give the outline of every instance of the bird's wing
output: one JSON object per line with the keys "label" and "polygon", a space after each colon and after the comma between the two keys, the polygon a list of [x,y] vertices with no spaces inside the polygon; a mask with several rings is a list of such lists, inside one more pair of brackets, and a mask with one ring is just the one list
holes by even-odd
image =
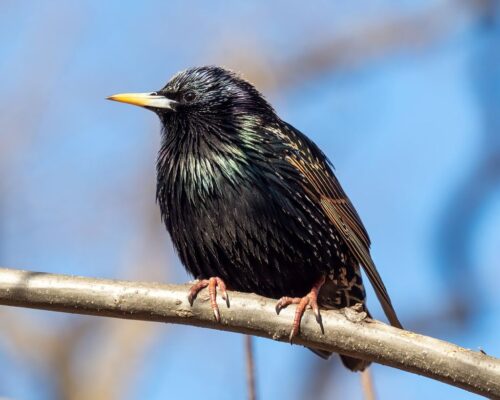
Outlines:
{"label": "bird's wing", "polygon": [[315,197],[326,215],[339,233],[356,259],[363,267],[368,276],[386,315],[393,326],[402,328],[401,324],[398,319],[384,284],[369,253],[370,240],[357,212],[335,176],[328,160],[319,148],[308,137],[287,123],[288,129],[292,131],[294,137],[291,144],[293,151],[289,152],[286,158],[289,163],[300,172],[305,179],[305,189]]}

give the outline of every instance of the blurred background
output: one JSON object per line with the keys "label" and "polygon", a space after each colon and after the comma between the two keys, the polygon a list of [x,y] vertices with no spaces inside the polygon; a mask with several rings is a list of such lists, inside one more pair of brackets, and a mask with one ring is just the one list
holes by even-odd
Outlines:
{"label": "blurred background", "polygon": [[[284,119],[309,135],[331,158],[341,182],[357,208],[371,236],[373,255],[405,327],[500,357],[500,268],[500,3],[487,0],[332,2],[275,1],[234,2],[170,1],[0,1],[0,266],[110,278],[183,282],[189,279],[174,252],[155,203],[155,158],[159,143],[159,122],[153,113],[103,100],[111,93],[158,90],[178,69],[214,63],[239,71],[263,92]],[[136,322],[0,307],[0,397],[11,399],[95,399],[246,398],[243,336],[190,327]],[[255,339],[257,393],[261,399],[362,399],[359,376],[340,367],[337,356],[326,363],[301,347]],[[476,396],[428,379],[375,364],[372,369],[377,393],[380,399],[471,398]],[[368,302],[376,317],[384,319],[372,291]]]}

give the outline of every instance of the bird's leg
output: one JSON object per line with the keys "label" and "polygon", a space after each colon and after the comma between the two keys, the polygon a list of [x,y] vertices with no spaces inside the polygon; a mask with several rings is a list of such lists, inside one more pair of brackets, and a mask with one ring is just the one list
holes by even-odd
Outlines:
{"label": "bird's leg", "polygon": [[312,308],[317,322],[322,326],[321,316],[319,311],[319,307],[317,301],[318,295],[321,288],[325,282],[325,276],[322,276],[307,295],[301,298],[283,297],[280,299],[276,305],[276,311],[278,315],[281,310],[291,304],[297,304],[291,332],[289,337],[289,341],[292,342],[293,338],[298,334],[302,317],[307,307]]}
{"label": "bird's leg", "polygon": [[226,304],[229,308],[229,298],[226,291],[226,285],[222,279],[218,277],[212,277],[208,279],[201,279],[197,282],[190,288],[188,296],[188,301],[192,307],[194,301],[198,294],[201,290],[208,286],[208,290],[210,299],[211,306],[216,320],[220,323],[220,315],[218,307],[216,300],[217,294],[217,287],[219,287],[221,294],[222,299],[226,300]]}

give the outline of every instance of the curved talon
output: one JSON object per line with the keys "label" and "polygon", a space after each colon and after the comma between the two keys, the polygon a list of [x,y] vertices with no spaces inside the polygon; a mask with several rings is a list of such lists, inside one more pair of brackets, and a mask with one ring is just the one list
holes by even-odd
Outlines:
{"label": "curved talon", "polygon": [[226,304],[226,305],[229,309],[230,306],[229,299],[226,289],[226,286],[223,280],[217,277],[215,277],[216,283],[217,281],[217,286],[220,288],[221,294],[222,299],[225,300]]}
{"label": "curved talon", "polygon": [[188,301],[192,307],[193,303],[197,296],[199,292],[200,291],[204,288],[208,286],[208,280],[201,280],[196,283],[192,285],[189,291],[188,296]]}
{"label": "curved talon", "polygon": [[292,343],[293,338],[299,333],[301,320],[307,307],[312,309],[316,319],[322,330],[323,331],[322,321],[317,300],[320,288],[321,288],[325,281],[324,275],[313,287],[307,295],[301,298],[298,297],[294,298],[285,296],[278,300],[275,308],[278,315],[281,310],[291,304],[297,304],[291,330],[289,338],[290,343]]}
{"label": "curved talon", "polygon": [[319,307],[316,300],[312,305],[312,309],[316,319],[317,323],[321,325],[322,323],[322,318],[319,309]]}
{"label": "curved talon", "polygon": [[279,315],[280,311],[285,308],[289,305],[291,304],[295,304],[299,303],[296,301],[300,298],[293,298],[285,296],[284,295],[277,303],[275,309],[277,314]]}
{"label": "curved talon", "polygon": [[229,307],[229,298],[226,290],[226,286],[223,280],[217,277],[212,277],[208,279],[204,279],[200,280],[196,283],[190,288],[188,296],[188,300],[191,306],[192,306],[197,296],[200,291],[208,286],[208,289],[211,307],[213,311],[216,321],[220,323],[220,314],[218,306],[216,301],[217,293],[217,287],[219,287],[221,291],[221,296],[225,301],[227,306]]}

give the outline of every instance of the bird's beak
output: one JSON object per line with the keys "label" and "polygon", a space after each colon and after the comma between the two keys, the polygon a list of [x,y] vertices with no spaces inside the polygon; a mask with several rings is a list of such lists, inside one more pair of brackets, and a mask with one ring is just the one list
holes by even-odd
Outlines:
{"label": "bird's beak", "polygon": [[111,100],[130,104],[144,107],[162,109],[168,109],[173,110],[175,105],[176,101],[172,100],[160,95],[158,95],[154,92],[152,93],[128,93],[118,94],[107,97],[108,100]]}

